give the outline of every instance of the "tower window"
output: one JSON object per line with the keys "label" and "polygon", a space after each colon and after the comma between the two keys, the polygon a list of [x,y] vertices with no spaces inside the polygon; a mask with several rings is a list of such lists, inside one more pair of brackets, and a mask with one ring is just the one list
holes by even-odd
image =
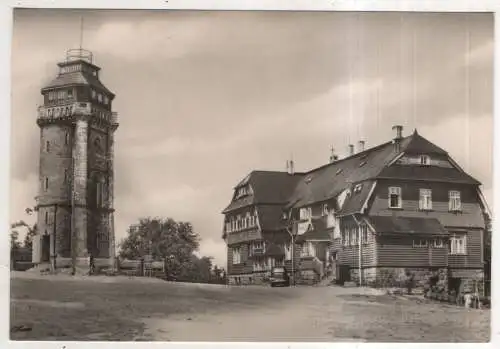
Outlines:
{"label": "tower window", "polygon": [[48,177],[45,177],[45,181],[44,186],[45,190],[47,190],[49,185],[49,181]]}
{"label": "tower window", "polygon": [[68,145],[69,143],[69,132],[66,132],[65,137],[65,145]]}
{"label": "tower window", "polygon": [[67,183],[68,175],[68,171],[66,168],[64,171],[64,183]]}
{"label": "tower window", "polygon": [[46,141],[46,152],[50,152],[50,142],[48,141]]}
{"label": "tower window", "polygon": [[45,224],[48,224],[48,212],[45,212]]}

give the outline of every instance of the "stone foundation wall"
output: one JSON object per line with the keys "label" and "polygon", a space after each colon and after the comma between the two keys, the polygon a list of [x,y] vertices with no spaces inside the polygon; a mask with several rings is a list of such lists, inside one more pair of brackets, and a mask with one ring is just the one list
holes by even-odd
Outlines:
{"label": "stone foundation wall", "polygon": [[269,278],[266,272],[262,272],[260,273],[243,274],[237,275],[232,275],[228,276],[228,281],[229,285],[263,285],[267,284]]}

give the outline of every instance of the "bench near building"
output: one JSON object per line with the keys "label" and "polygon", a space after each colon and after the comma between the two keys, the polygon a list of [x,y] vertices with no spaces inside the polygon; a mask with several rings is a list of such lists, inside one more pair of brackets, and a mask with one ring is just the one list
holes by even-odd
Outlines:
{"label": "bench near building", "polygon": [[232,201],[223,212],[224,222],[223,237],[227,245],[228,279],[231,284],[262,283],[273,266],[285,265],[298,282],[316,283],[326,278],[342,283],[348,281],[377,286],[388,286],[411,275],[417,283],[436,275],[457,282],[483,279],[483,236],[485,229],[486,204],[480,190],[480,183],[469,175],[442,149],[415,132],[403,138],[401,126],[394,126],[395,136],[391,141],[369,149],[364,150],[364,142],[359,142],[359,150],[354,153],[354,146],[349,146],[350,155],[342,160],[332,154],[330,163],[305,173],[294,173],[292,160],[288,163],[286,172],[253,171],[235,187]]}

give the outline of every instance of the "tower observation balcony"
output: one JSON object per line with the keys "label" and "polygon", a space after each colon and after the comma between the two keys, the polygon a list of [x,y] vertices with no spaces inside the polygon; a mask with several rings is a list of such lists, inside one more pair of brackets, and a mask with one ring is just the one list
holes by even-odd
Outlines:
{"label": "tower observation balcony", "polygon": [[85,61],[91,64],[93,64],[93,54],[91,51],[80,48],[76,49],[70,49],[66,51],[66,62],[69,62],[81,60]]}

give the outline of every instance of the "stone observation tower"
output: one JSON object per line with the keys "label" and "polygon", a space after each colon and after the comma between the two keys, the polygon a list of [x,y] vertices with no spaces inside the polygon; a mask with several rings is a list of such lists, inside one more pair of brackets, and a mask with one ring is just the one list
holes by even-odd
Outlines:
{"label": "stone observation tower", "polygon": [[108,265],[114,268],[114,256],[113,183],[114,133],[118,126],[116,113],[112,111],[112,103],[115,95],[102,84],[99,77],[100,68],[93,64],[93,54],[82,48],[68,51],[64,62],[58,63],[59,73],[50,83],[41,89],[44,103],[38,109],[37,123],[40,129],[39,193],[36,199],[37,223],[37,234],[33,240],[33,263],[38,266],[49,265],[56,269],[73,267],[76,272],[86,265],[86,257],[90,254],[94,255],[96,265]]}

